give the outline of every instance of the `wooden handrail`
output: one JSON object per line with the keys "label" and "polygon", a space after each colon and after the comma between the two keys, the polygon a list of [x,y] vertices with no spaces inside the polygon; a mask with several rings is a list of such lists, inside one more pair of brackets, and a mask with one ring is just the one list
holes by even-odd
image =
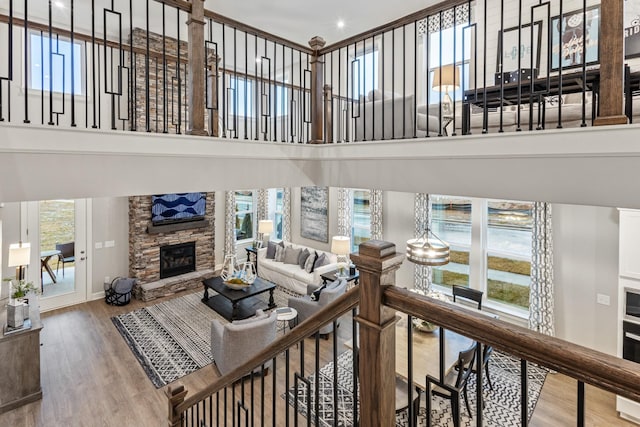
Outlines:
{"label": "wooden handrail", "polygon": [[542,365],[581,381],[591,384],[605,390],[640,402],[640,374],[635,363],[553,337],[546,336],[537,332],[460,308],[448,303],[422,296],[403,288],[389,287],[385,289],[383,303],[392,308],[434,323],[478,341],[503,350],[519,358]]}
{"label": "wooden handrail", "polygon": [[331,304],[325,307],[309,318],[298,325],[287,334],[277,340],[258,354],[231,372],[219,378],[211,385],[197,392],[174,408],[174,413],[182,413],[203,400],[237,381],[245,376],[255,368],[274,358],[294,345],[317,332],[322,326],[336,319],[358,306],[360,299],[360,288],[356,286],[337,299]]}
{"label": "wooden handrail", "polygon": [[468,0],[446,0],[434,5],[430,6],[395,20],[355,35],[327,46],[320,50],[318,54],[322,55],[367,39],[370,39],[385,32],[398,28],[415,21],[423,19],[430,15],[461,5],[468,3]]}

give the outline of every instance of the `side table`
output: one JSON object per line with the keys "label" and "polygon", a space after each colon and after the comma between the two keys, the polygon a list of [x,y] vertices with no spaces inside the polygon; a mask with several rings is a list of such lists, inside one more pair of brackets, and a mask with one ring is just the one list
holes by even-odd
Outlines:
{"label": "side table", "polygon": [[[335,270],[321,275],[323,281],[323,285],[333,281],[338,278],[337,273],[339,271]],[[354,274],[349,274],[343,278],[348,282],[353,282],[357,286],[359,282],[359,271],[356,270]]]}
{"label": "side table", "polygon": [[283,335],[285,334],[290,321],[292,321],[294,325],[297,325],[298,316],[298,312],[295,308],[287,307],[281,307],[276,309],[276,321],[278,322],[277,331],[282,331]]}
{"label": "side table", "polygon": [[252,262],[253,262],[256,272],[256,276],[258,272],[257,252],[258,250],[259,249],[252,246],[245,248],[247,255],[247,261]]}

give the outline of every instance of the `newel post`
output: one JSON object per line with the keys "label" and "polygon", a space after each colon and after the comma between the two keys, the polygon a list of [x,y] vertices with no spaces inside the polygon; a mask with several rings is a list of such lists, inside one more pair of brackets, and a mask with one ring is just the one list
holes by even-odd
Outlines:
{"label": "newel post", "polygon": [[188,30],[188,70],[187,91],[189,110],[187,126],[187,134],[204,136],[208,134],[205,129],[205,66],[205,56],[204,27],[205,23],[204,10],[204,0],[192,0],[191,13],[187,22]]}
{"label": "newel post", "polygon": [[323,92],[324,82],[323,67],[324,63],[319,54],[319,50],[327,44],[323,38],[316,36],[311,39],[308,43],[313,51],[313,54],[310,59],[311,73],[311,86],[310,90],[311,100],[310,104],[311,122],[311,132],[309,144],[320,144],[324,143],[323,132]]}
{"label": "newel post", "polygon": [[360,403],[360,426],[388,426],[395,425],[395,326],[396,320],[395,311],[382,305],[383,287],[395,284],[395,271],[401,266],[405,254],[397,253],[394,243],[375,240],[371,240],[359,245],[359,253],[350,254],[360,273],[360,312],[356,319],[360,326],[359,345],[359,365]]}
{"label": "newel post", "polygon": [[602,0],[600,10],[600,37],[599,44],[600,58],[599,107],[598,116],[594,122],[594,126],[621,124],[627,124],[627,118],[623,113],[623,93],[624,71],[623,63],[624,57],[624,33],[623,14],[624,4],[623,0]]}
{"label": "newel post", "polygon": [[165,391],[165,393],[168,399],[168,427],[181,427],[181,414],[175,410],[176,406],[182,403],[188,392],[187,391],[182,384],[178,382],[172,385],[169,385]]}

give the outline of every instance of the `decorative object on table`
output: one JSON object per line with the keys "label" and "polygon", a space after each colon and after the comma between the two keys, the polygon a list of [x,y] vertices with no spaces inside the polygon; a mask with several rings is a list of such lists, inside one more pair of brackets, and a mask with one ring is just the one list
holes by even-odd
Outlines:
{"label": "decorative object on table", "polygon": [[231,289],[236,290],[241,290],[245,289],[250,286],[250,284],[246,282],[246,281],[239,277],[234,277],[230,279],[229,279],[224,282],[225,285]]}
{"label": "decorative object on table", "polygon": [[[521,27],[513,27],[498,32],[498,43],[496,69],[496,77],[501,73],[510,80],[503,83],[517,82],[517,70],[525,71],[526,70],[530,73],[532,66],[532,57],[534,72],[536,75],[540,65],[541,27],[542,21],[536,21],[532,28],[531,24],[525,24]],[[521,75],[521,81],[525,81],[525,75]],[[531,44],[532,38],[532,29],[533,31],[533,44]],[[499,84],[498,79],[495,84]]]}
{"label": "decorative object on table", "polygon": [[26,297],[32,291],[35,295],[39,292],[38,288],[34,286],[33,282],[27,282],[24,280],[16,280],[9,278],[3,280],[10,283],[10,299],[7,305],[7,326],[11,328],[18,328],[23,327],[24,322],[29,319],[29,302]]}
{"label": "decorative object on table", "polygon": [[255,265],[253,262],[248,261],[243,264],[243,266],[241,272],[241,277],[246,283],[251,284],[255,281],[257,275]]}
{"label": "decorative object on table", "polygon": [[348,272],[350,261],[348,256],[350,252],[350,244],[351,246],[350,238],[346,236],[333,236],[332,241],[331,248],[331,252],[337,255],[337,260],[339,269],[338,272],[338,277],[346,277]]}
{"label": "decorative object on table", "polygon": [[551,18],[552,43],[551,60],[551,71],[559,70],[560,60],[563,69],[582,66],[585,61],[587,66],[599,63],[599,27],[600,5],[586,7],[586,10],[580,9],[570,12],[563,13],[561,22],[559,15]]}
{"label": "decorative object on table", "polygon": [[323,242],[328,242],[328,187],[301,187],[301,212],[300,233],[301,237]]}
{"label": "decorative object on table", "polygon": [[30,243],[19,242],[10,245],[9,250],[8,263],[8,267],[16,267],[16,274],[15,278],[19,281],[24,279],[24,267],[29,265],[30,261]]}
{"label": "decorative object on table", "polygon": [[431,230],[427,228],[420,237],[413,239],[407,241],[406,255],[408,260],[419,265],[432,266],[441,266],[447,264],[450,258],[450,245],[437,237]]}
{"label": "decorative object on table", "polygon": [[460,87],[460,68],[454,64],[448,64],[436,69],[434,72],[433,78],[432,89],[439,92],[444,92],[442,99],[443,113],[451,113],[452,109],[452,100],[449,94],[450,91],[457,91]]}
{"label": "decorative object on table", "polygon": [[225,255],[222,268],[221,276],[225,281],[234,277],[235,273],[237,270],[237,260],[236,255],[232,254],[228,255]]}
{"label": "decorative object on table", "polygon": [[[438,329],[438,325],[435,324],[416,317],[412,317],[412,323],[415,329],[422,332],[426,332],[431,333]],[[441,292],[432,290],[427,292],[417,289],[411,289],[412,292],[438,300],[446,302],[450,302],[448,296]]]}
{"label": "decorative object on table", "polygon": [[260,220],[258,226],[259,241],[260,247],[264,247],[270,239],[270,235],[273,231],[273,220]]}

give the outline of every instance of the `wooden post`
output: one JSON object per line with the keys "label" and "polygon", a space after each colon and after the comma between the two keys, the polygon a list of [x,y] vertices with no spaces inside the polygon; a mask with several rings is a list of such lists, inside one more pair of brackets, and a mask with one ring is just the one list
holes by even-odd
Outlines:
{"label": "wooden post", "polygon": [[311,69],[311,132],[309,144],[320,144],[324,143],[323,132],[323,92],[324,81],[323,68],[324,62],[320,58],[318,51],[324,47],[326,43],[320,36],[315,36],[308,42],[313,51],[310,61]]}
{"label": "wooden post", "polygon": [[208,134],[205,129],[205,60],[204,27],[205,23],[204,18],[204,0],[192,0],[191,14],[187,22],[188,28],[188,79],[187,83],[189,110],[187,129],[187,134],[204,136]]}
{"label": "wooden post", "polygon": [[351,258],[355,263],[360,273],[360,312],[356,319],[360,325],[359,352],[367,356],[359,359],[360,403],[360,426],[388,426],[395,425],[395,326],[396,320],[395,311],[381,304],[384,287],[395,283],[395,272],[401,265],[405,255],[396,252],[394,243],[375,240],[371,240],[359,245],[359,253],[351,254]]}
{"label": "wooden post", "polygon": [[332,112],[333,103],[332,94],[332,89],[330,85],[324,85],[324,123],[326,139],[327,143],[333,143],[333,135]]}
{"label": "wooden post", "polygon": [[623,0],[602,0],[600,8],[600,38],[599,42],[600,56],[600,72],[599,105],[598,116],[594,122],[594,126],[621,124],[627,124],[627,118],[623,113],[623,89],[624,73],[623,69],[624,51]]}
{"label": "wooden post", "polygon": [[188,392],[187,391],[182,384],[179,382],[168,386],[165,392],[168,399],[168,427],[181,427],[181,414],[175,411],[175,407],[183,402]]}

